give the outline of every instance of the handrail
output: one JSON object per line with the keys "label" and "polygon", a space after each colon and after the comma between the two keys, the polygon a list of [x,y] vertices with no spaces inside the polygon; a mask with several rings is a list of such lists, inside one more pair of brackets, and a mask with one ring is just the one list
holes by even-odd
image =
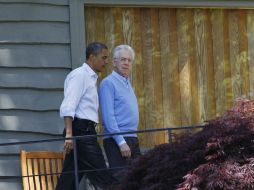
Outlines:
{"label": "handrail", "polygon": [[182,130],[200,128],[204,128],[204,126],[203,125],[199,125],[197,126],[188,126],[163,128],[151,129],[139,130],[128,132],[122,132],[103,134],[91,135],[77,136],[69,137],[67,138],[63,137],[46,139],[29,141],[20,141],[8,143],[0,143],[0,147],[3,146],[8,146],[20,144],[31,144],[44,142],[48,142],[59,141],[68,140],[73,139],[71,140],[78,139],[91,137],[98,136],[96,137],[112,136],[117,135],[132,134],[137,133],[135,134],[142,133],[156,132],[163,131],[167,131]]}
{"label": "handrail", "polygon": [[[143,133],[147,133],[163,131],[168,131],[169,141],[170,142],[172,142],[172,131],[179,130],[187,130],[200,128],[204,128],[206,126],[202,125],[197,125],[199,126],[189,126],[173,127],[163,128],[151,129],[139,130],[128,132],[121,132],[104,134],[88,135],[80,136],[76,136],[65,138],[66,137],[47,139],[28,141],[22,141],[7,143],[0,143],[0,147],[3,146],[9,146],[21,144],[32,144],[44,142],[63,141],[68,139],[72,139],[74,144],[73,143],[74,151],[73,150],[74,158],[74,171],[63,172],[66,173],[74,173],[75,175],[75,180],[76,190],[79,190],[78,177],[79,173],[84,172],[88,172],[104,170],[111,170],[115,169],[124,168],[125,167],[118,167],[101,169],[91,170],[78,170],[77,157],[76,142],[78,139],[92,137],[101,137],[119,135],[130,134],[137,133],[135,134]],[[50,173],[46,174],[42,174],[26,176],[18,175],[20,176],[0,176],[0,179],[7,179],[20,178],[36,176],[37,176],[57,175],[61,173]]]}

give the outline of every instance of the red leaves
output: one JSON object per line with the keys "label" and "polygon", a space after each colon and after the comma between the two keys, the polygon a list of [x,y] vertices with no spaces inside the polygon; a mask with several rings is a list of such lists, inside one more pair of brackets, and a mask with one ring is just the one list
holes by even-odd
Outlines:
{"label": "red leaves", "polygon": [[119,188],[122,190],[156,190],[218,190],[254,190],[254,101],[244,99],[240,99],[236,103],[234,107],[226,112],[222,116],[210,121],[202,131],[191,136],[186,135],[177,139],[175,143],[171,144],[166,144],[158,146],[134,162],[126,172],[126,176]]}
{"label": "red leaves", "polygon": [[[232,160],[230,161],[226,161],[222,163],[218,164],[205,164],[196,168],[192,175],[189,175],[187,179],[181,184],[179,186],[178,190],[185,186],[189,186],[189,190],[192,188],[203,189],[207,189],[236,190],[247,190],[254,189],[254,169],[252,164],[253,158],[251,162],[247,161],[242,167],[238,162]],[[192,183],[198,180],[195,179],[199,179],[199,183]],[[200,180],[200,176],[202,176],[202,180]]]}
{"label": "red leaves", "polygon": [[[221,189],[222,190],[245,190],[254,189],[254,164],[253,166],[254,152],[253,144],[254,136],[253,132],[254,116],[254,102],[249,100],[238,100],[234,107],[228,111],[221,117],[217,118],[209,123],[210,128],[217,133],[213,133],[207,142],[206,151],[206,163],[199,166],[195,169],[188,172],[190,173],[178,187],[179,190],[183,187],[189,186],[189,190],[195,188],[205,190]],[[196,183],[197,180],[200,183]],[[206,130],[203,131],[205,134]]]}

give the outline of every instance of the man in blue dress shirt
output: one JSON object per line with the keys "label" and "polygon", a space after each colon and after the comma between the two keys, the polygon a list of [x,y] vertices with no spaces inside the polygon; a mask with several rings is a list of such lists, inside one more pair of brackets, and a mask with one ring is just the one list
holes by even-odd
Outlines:
{"label": "man in blue dress shirt", "polygon": [[[99,120],[98,113],[98,109],[99,103],[97,89],[97,80],[98,76],[95,72],[101,72],[108,62],[108,49],[106,45],[98,42],[95,42],[88,45],[86,49],[86,62],[80,67],[69,73],[64,84],[64,98],[60,108],[60,116],[64,118],[65,126],[65,131],[64,136],[68,138],[75,136],[96,135],[95,127]],[[77,140],[77,146],[78,170],[94,170],[99,169],[102,171],[88,172],[86,174],[92,184],[102,189],[104,189],[116,181],[106,169],[106,164],[100,147],[95,136],[90,136]],[[74,170],[73,141],[68,139],[64,144],[64,149],[66,153],[63,170],[57,185],[56,190],[75,190],[75,176],[73,172]],[[79,175],[79,181],[80,181],[84,173],[82,171]]]}
{"label": "man in blue dress shirt", "polygon": [[[135,56],[134,50],[130,46],[126,45],[118,45],[113,51],[113,63],[114,71],[100,83],[99,94],[100,106],[102,114],[102,121],[104,132],[104,134],[122,132],[129,132],[136,131],[138,126],[139,120],[139,115],[137,99],[132,88],[129,78],[129,75],[131,71]],[[133,159],[141,155],[137,136],[136,132],[131,134],[127,134],[110,136],[105,136],[103,143],[106,154],[111,168],[118,167],[122,167],[127,165],[129,160]],[[121,179],[122,176],[118,174],[119,170],[112,170],[115,171],[115,176]]]}

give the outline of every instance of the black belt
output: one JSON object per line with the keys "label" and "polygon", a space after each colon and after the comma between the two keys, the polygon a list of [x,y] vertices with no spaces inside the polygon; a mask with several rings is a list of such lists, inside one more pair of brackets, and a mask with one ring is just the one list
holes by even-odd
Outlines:
{"label": "black belt", "polygon": [[93,121],[86,119],[82,119],[75,117],[74,118],[74,122],[75,120],[81,122],[85,125],[92,126],[92,127],[96,127],[97,123]]}

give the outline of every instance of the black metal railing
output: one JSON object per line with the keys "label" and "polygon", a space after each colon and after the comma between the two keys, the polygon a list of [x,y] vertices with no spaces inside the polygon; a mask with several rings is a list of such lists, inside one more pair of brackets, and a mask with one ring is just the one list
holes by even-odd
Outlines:
{"label": "black metal railing", "polygon": [[[186,130],[190,131],[194,129],[199,129],[205,127],[202,125],[198,125],[200,126],[184,126],[178,127],[164,128],[152,129],[140,130],[129,132],[122,132],[107,134],[88,135],[82,136],[75,136],[68,138],[61,137],[57,138],[46,139],[29,141],[23,141],[7,143],[0,143],[0,147],[7,146],[11,146],[25,144],[32,144],[50,142],[60,141],[64,141],[68,139],[72,139],[73,141],[74,167],[74,171],[69,171],[64,173],[74,173],[75,177],[75,180],[76,190],[79,190],[79,180],[78,182],[79,177],[79,173],[88,172],[92,172],[97,171],[104,170],[106,169],[87,170],[79,170],[78,167],[77,151],[76,144],[77,140],[81,139],[82,138],[86,138],[94,136],[101,138],[101,137],[119,135],[131,134],[136,133],[136,134],[145,133],[150,133],[166,131],[168,132],[168,135],[169,143],[172,143],[173,131],[182,130]],[[54,175],[58,175],[61,173],[44,173],[46,174],[30,175],[24,176],[20,175],[16,176],[0,176],[0,179],[9,179],[20,178],[29,177]],[[122,167],[119,167],[115,168],[105,168],[107,169],[105,170],[114,169],[124,168]]]}

